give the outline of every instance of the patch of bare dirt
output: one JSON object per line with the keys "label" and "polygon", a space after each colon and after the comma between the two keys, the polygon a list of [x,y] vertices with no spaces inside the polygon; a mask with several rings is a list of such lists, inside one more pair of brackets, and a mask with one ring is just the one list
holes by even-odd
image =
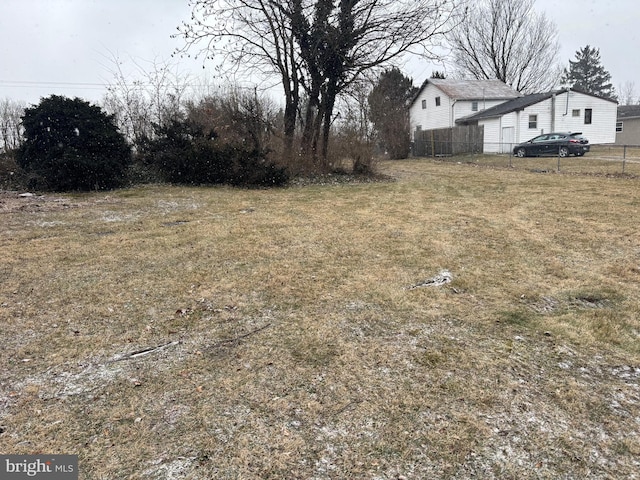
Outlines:
{"label": "patch of bare dirt", "polygon": [[68,198],[51,195],[34,194],[30,192],[4,191],[0,190],[0,213],[12,213],[21,211],[32,212],[44,212],[60,210],[79,206],[80,204],[72,201]]}

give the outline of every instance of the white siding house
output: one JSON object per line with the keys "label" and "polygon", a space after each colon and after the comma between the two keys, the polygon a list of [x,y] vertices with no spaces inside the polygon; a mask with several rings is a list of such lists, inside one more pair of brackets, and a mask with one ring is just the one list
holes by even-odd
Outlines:
{"label": "white siding house", "polygon": [[589,94],[573,89],[564,89],[556,91],[529,95],[505,102],[481,112],[456,120],[457,125],[484,125],[484,152],[510,152],[513,145],[524,142],[540,134],[554,132],[582,132],[592,144],[613,143],[616,138],[617,101]]}
{"label": "white siding house", "polygon": [[521,96],[518,92],[499,80],[466,80],[428,79],[423,84],[410,105],[409,110],[411,131],[452,127],[456,125],[456,120],[495,106]]}

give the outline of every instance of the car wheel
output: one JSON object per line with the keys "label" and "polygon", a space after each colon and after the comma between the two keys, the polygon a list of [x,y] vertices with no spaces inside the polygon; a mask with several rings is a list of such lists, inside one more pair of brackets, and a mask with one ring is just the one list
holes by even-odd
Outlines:
{"label": "car wheel", "polygon": [[559,156],[562,157],[568,157],[569,155],[569,151],[567,147],[560,147],[559,152]]}
{"label": "car wheel", "polygon": [[516,150],[516,156],[520,158],[522,158],[526,156],[526,151],[524,148],[520,148]]}

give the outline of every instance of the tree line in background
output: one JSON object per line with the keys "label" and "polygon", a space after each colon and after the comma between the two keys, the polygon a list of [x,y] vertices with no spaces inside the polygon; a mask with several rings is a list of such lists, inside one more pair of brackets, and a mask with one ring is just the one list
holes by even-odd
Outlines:
{"label": "tree line in background", "polygon": [[[180,74],[173,63],[152,61],[144,65],[137,62],[134,82],[118,57],[111,58],[113,78],[100,109],[75,99],[53,96],[30,108],[9,100],[0,101],[0,148],[4,153],[15,152],[24,179],[41,188],[66,189],[108,188],[125,182],[160,181],[187,183],[230,183],[236,185],[281,185],[292,175],[330,172],[349,158],[356,173],[372,173],[374,154],[405,159],[410,149],[408,106],[418,90],[393,62],[418,49],[423,59],[438,59],[436,48],[444,41],[451,47],[452,75],[458,78],[499,79],[525,94],[554,88],[559,84],[614,99],[616,95],[609,73],[602,67],[599,50],[590,46],[580,49],[564,70],[557,65],[557,29],[551,21],[534,11],[534,0],[485,0],[479,3],[462,0],[192,0],[192,19],[179,26],[177,35],[185,44],[176,54],[204,54],[226,73],[239,73],[281,85],[285,106],[278,107],[258,90],[233,87],[187,95],[190,79]],[[129,152],[121,164],[99,156],[96,149],[81,147],[86,142],[115,142],[112,127],[124,140]],[[618,89],[621,103],[638,103],[633,82],[628,82]],[[58,122],[41,129],[44,112]],[[5,180],[14,166],[2,164],[0,174]],[[446,72],[432,72],[435,78],[445,78]],[[101,163],[93,172],[88,162]],[[75,184],[64,184],[64,179],[74,178]]]}

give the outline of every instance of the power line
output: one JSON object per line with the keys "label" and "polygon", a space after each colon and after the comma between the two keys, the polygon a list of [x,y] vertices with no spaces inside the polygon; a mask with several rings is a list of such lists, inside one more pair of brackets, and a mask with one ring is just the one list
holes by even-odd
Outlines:
{"label": "power line", "polygon": [[36,86],[40,85],[47,86],[53,85],[66,86],[95,86],[104,87],[106,84],[98,83],[93,83],[71,82],[35,81],[17,80],[0,80],[0,84],[16,84],[16,86]]}
{"label": "power line", "polygon": [[[143,88],[156,87],[157,85],[150,83],[144,83],[140,82],[123,84],[119,83],[108,84],[106,83],[72,82],[40,81],[14,80],[0,80],[0,88],[76,88],[94,90],[106,89],[110,87],[115,88],[121,87],[132,88]],[[185,83],[176,86],[190,88],[209,88],[213,86],[205,83]]]}

